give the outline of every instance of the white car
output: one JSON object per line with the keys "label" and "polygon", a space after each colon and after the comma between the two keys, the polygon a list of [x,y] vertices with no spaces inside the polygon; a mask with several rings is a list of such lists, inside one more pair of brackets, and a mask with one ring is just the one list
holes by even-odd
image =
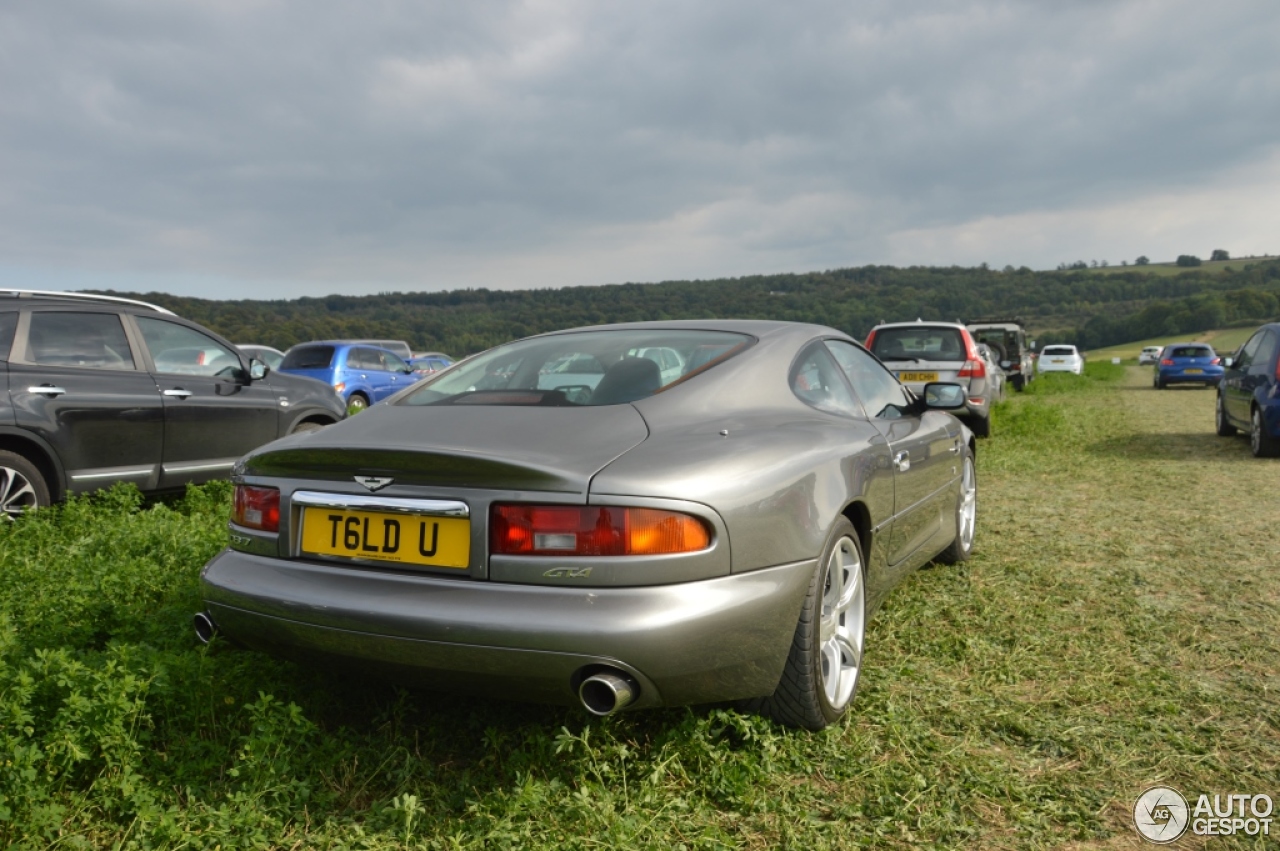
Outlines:
{"label": "white car", "polygon": [[1159,346],[1147,346],[1142,349],[1137,360],[1139,365],[1152,365],[1158,363],[1163,348]]}
{"label": "white car", "polygon": [[1037,361],[1037,369],[1039,373],[1056,372],[1070,372],[1078,375],[1083,373],[1084,358],[1074,345],[1048,345],[1042,350]]}

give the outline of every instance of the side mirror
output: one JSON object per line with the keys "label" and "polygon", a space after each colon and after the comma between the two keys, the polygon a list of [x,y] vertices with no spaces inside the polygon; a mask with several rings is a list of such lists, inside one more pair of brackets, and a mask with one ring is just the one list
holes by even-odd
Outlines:
{"label": "side mirror", "polygon": [[937,382],[926,383],[921,394],[927,408],[946,410],[955,410],[964,407],[967,401],[965,389],[960,384]]}
{"label": "side mirror", "polygon": [[1224,367],[1229,368],[1233,367],[1236,359],[1232,356],[1227,356],[1223,358],[1223,363]]}
{"label": "side mirror", "polygon": [[249,372],[250,380],[260,380],[266,377],[270,369],[266,363],[256,358],[251,358],[249,364]]}

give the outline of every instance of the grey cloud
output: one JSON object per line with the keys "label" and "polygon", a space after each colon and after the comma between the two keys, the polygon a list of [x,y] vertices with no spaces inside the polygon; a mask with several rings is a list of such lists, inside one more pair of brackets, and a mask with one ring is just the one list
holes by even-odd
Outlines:
{"label": "grey cloud", "polygon": [[[0,175],[0,254],[11,267],[306,282],[378,289],[451,284],[428,276],[435,263],[578,251],[604,229],[646,240],[656,227],[687,219],[690,240],[707,239],[726,255],[699,257],[697,270],[771,271],[786,263],[820,266],[880,261],[887,234],[996,216],[1095,204],[1179,185],[1210,183],[1225,170],[1264,159],[1276,141],[1280,75],[1273,45],[1280,9],[1270,2],[936,2],[930,3],[760,2],[371,2],[351,6],[290,1],[179,3],[119,2],[14,3],[0,12]],[[636,278],[621,258],[612,269],[581,269],[573,283]]]}

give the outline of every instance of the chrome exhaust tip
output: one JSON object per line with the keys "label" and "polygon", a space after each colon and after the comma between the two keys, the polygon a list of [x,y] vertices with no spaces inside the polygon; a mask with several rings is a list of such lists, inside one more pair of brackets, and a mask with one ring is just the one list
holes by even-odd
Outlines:
{"label": "chrome exhaust tip", "polygon": [[585,709],[595,715],[603,717],[612,715],[632,703],[639,692],[639,686],[633,679],[620,671],[606,671],[592,675],[583,681],[578,690],[579,697]]}
{"label": "chrome exhaust tip", "polygon": [[193,622],[196,635],[199,641],[203,644],[208,644],[213,637],[218,634],[217,626],[207,612],[197,612],[193,617]]}

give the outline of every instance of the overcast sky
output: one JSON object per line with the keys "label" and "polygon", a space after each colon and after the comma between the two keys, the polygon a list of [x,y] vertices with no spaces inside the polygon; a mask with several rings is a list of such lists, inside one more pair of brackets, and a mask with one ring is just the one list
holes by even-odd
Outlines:
{"label": "overcast sky", "polygon": [[798,272],[869,264],[1055,267],[1074,260],[1163,260],[1225,248],[1234,256],[1280,252],[1280,8],[1276,0],[1028,0],[1024,2],[859,0],[529,0],[364,0],[344,4],[316,0],[6,0],[0,7],[0,286],[161,291],[215,298],[269,298],[471,287],[522,288]]}

